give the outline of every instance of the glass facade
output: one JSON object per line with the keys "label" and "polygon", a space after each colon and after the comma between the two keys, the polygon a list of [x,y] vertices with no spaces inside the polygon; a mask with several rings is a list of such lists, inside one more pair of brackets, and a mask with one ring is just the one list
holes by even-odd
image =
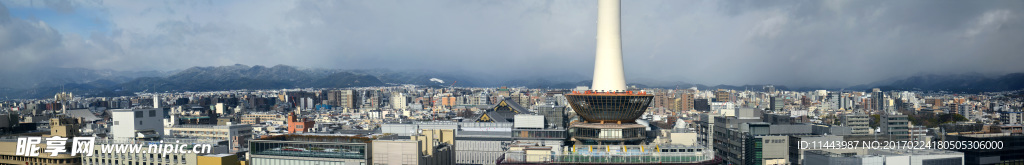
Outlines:
{"label": "glass facade", "polygon": [[320,142],[308,142],[278,141],[255,140],[250,142],[250,154],[257,155],[289,156],[296,157],[328,158],[351,159],[366,159],[367,155],[367,143],[342,143]]}
{"label": "glass facade", "polygon": [[573,137],[593,138],[612,139],[621,139],[646,138],[646,131],[644,127],[636,128],[614,129],[589,128],[577,127],[573,127],[573,132],[572,130]]}
{"label": "glass facade", "polygon": [[633,122],[643,114],[653,99],[653,95],[612,94],[569,94],[565,96],[570,105],[579,116],[590,122]]}
{"label": "glass facade", "polygon": [[513,137],[517,139],[566,139],[566,130],[557,130],[551,129],[553,130],[543,129],[512,129]]}
{"label": "glass facade", "polygon": [[347,165],[345,161],[332,161],[310,160],[301,160],[287,159],[265,158],[254,158],[250,161],[252,165],[279,165],[277,164],[284,165]]}

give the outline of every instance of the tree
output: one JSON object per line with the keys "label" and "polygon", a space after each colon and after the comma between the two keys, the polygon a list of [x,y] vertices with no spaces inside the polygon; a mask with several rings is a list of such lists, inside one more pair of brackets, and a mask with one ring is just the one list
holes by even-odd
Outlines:
{"label": "tree", "polygon": [[869,126],[873,129],[875,129],[879,127],[880,123],[880,115],[878,114],[874,114],[872,115],[871,116],[871,121],[869,122]]}

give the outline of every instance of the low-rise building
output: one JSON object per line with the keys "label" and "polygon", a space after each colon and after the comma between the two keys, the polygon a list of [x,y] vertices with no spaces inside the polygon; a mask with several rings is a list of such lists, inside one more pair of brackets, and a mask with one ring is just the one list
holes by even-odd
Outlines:
{"label": "low-rise building", "polygon": [[395,164],[422,165],[442,165],[455,164],[455,139],[454,130],[423,130],[419,135],[413,136],[406,140],[374,140],[372,143],[372,161],[374,165]]}
{"label": "low-rise building", "polygon": [[165,137],[190,138],[223,140],[228,141],[229,148],[233,151],[243,151],[248,149],[248,140],[252,140],[253,130],[252,125],[245,124],[234,124],[230,125],[175,125],[165,128]]}
{"label": "low-rise building", "polygon": [[250,140],[250,164],[255,165],[301,164],[338,165],[364,165],[369,163],[371,150],[370,145],[372,139],[367,137],[351,136],[311,135],[280,135],[266,137],[256,140]]}

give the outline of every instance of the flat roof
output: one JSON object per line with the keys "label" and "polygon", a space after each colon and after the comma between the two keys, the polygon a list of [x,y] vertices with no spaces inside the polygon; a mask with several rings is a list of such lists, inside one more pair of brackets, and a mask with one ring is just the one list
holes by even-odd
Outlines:
{"label": "flat roof", "polygon": [[204,155],[202,156],[211,157],[221,157],[234,156],[234,154],[228,154],[224,153],[226,154],[216,154]]}

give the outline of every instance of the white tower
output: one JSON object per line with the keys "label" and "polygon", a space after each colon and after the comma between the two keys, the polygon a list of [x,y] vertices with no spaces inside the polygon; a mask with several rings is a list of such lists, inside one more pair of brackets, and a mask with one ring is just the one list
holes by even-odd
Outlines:
{"label": "white tower", "polygon": [[592,90],[602,91],[622,91],[626,90],[623,68],[621,47],[620,14],[620,0],[600,0],[598,6],[598,15],[597,44],[593,82],[592,86]]}

